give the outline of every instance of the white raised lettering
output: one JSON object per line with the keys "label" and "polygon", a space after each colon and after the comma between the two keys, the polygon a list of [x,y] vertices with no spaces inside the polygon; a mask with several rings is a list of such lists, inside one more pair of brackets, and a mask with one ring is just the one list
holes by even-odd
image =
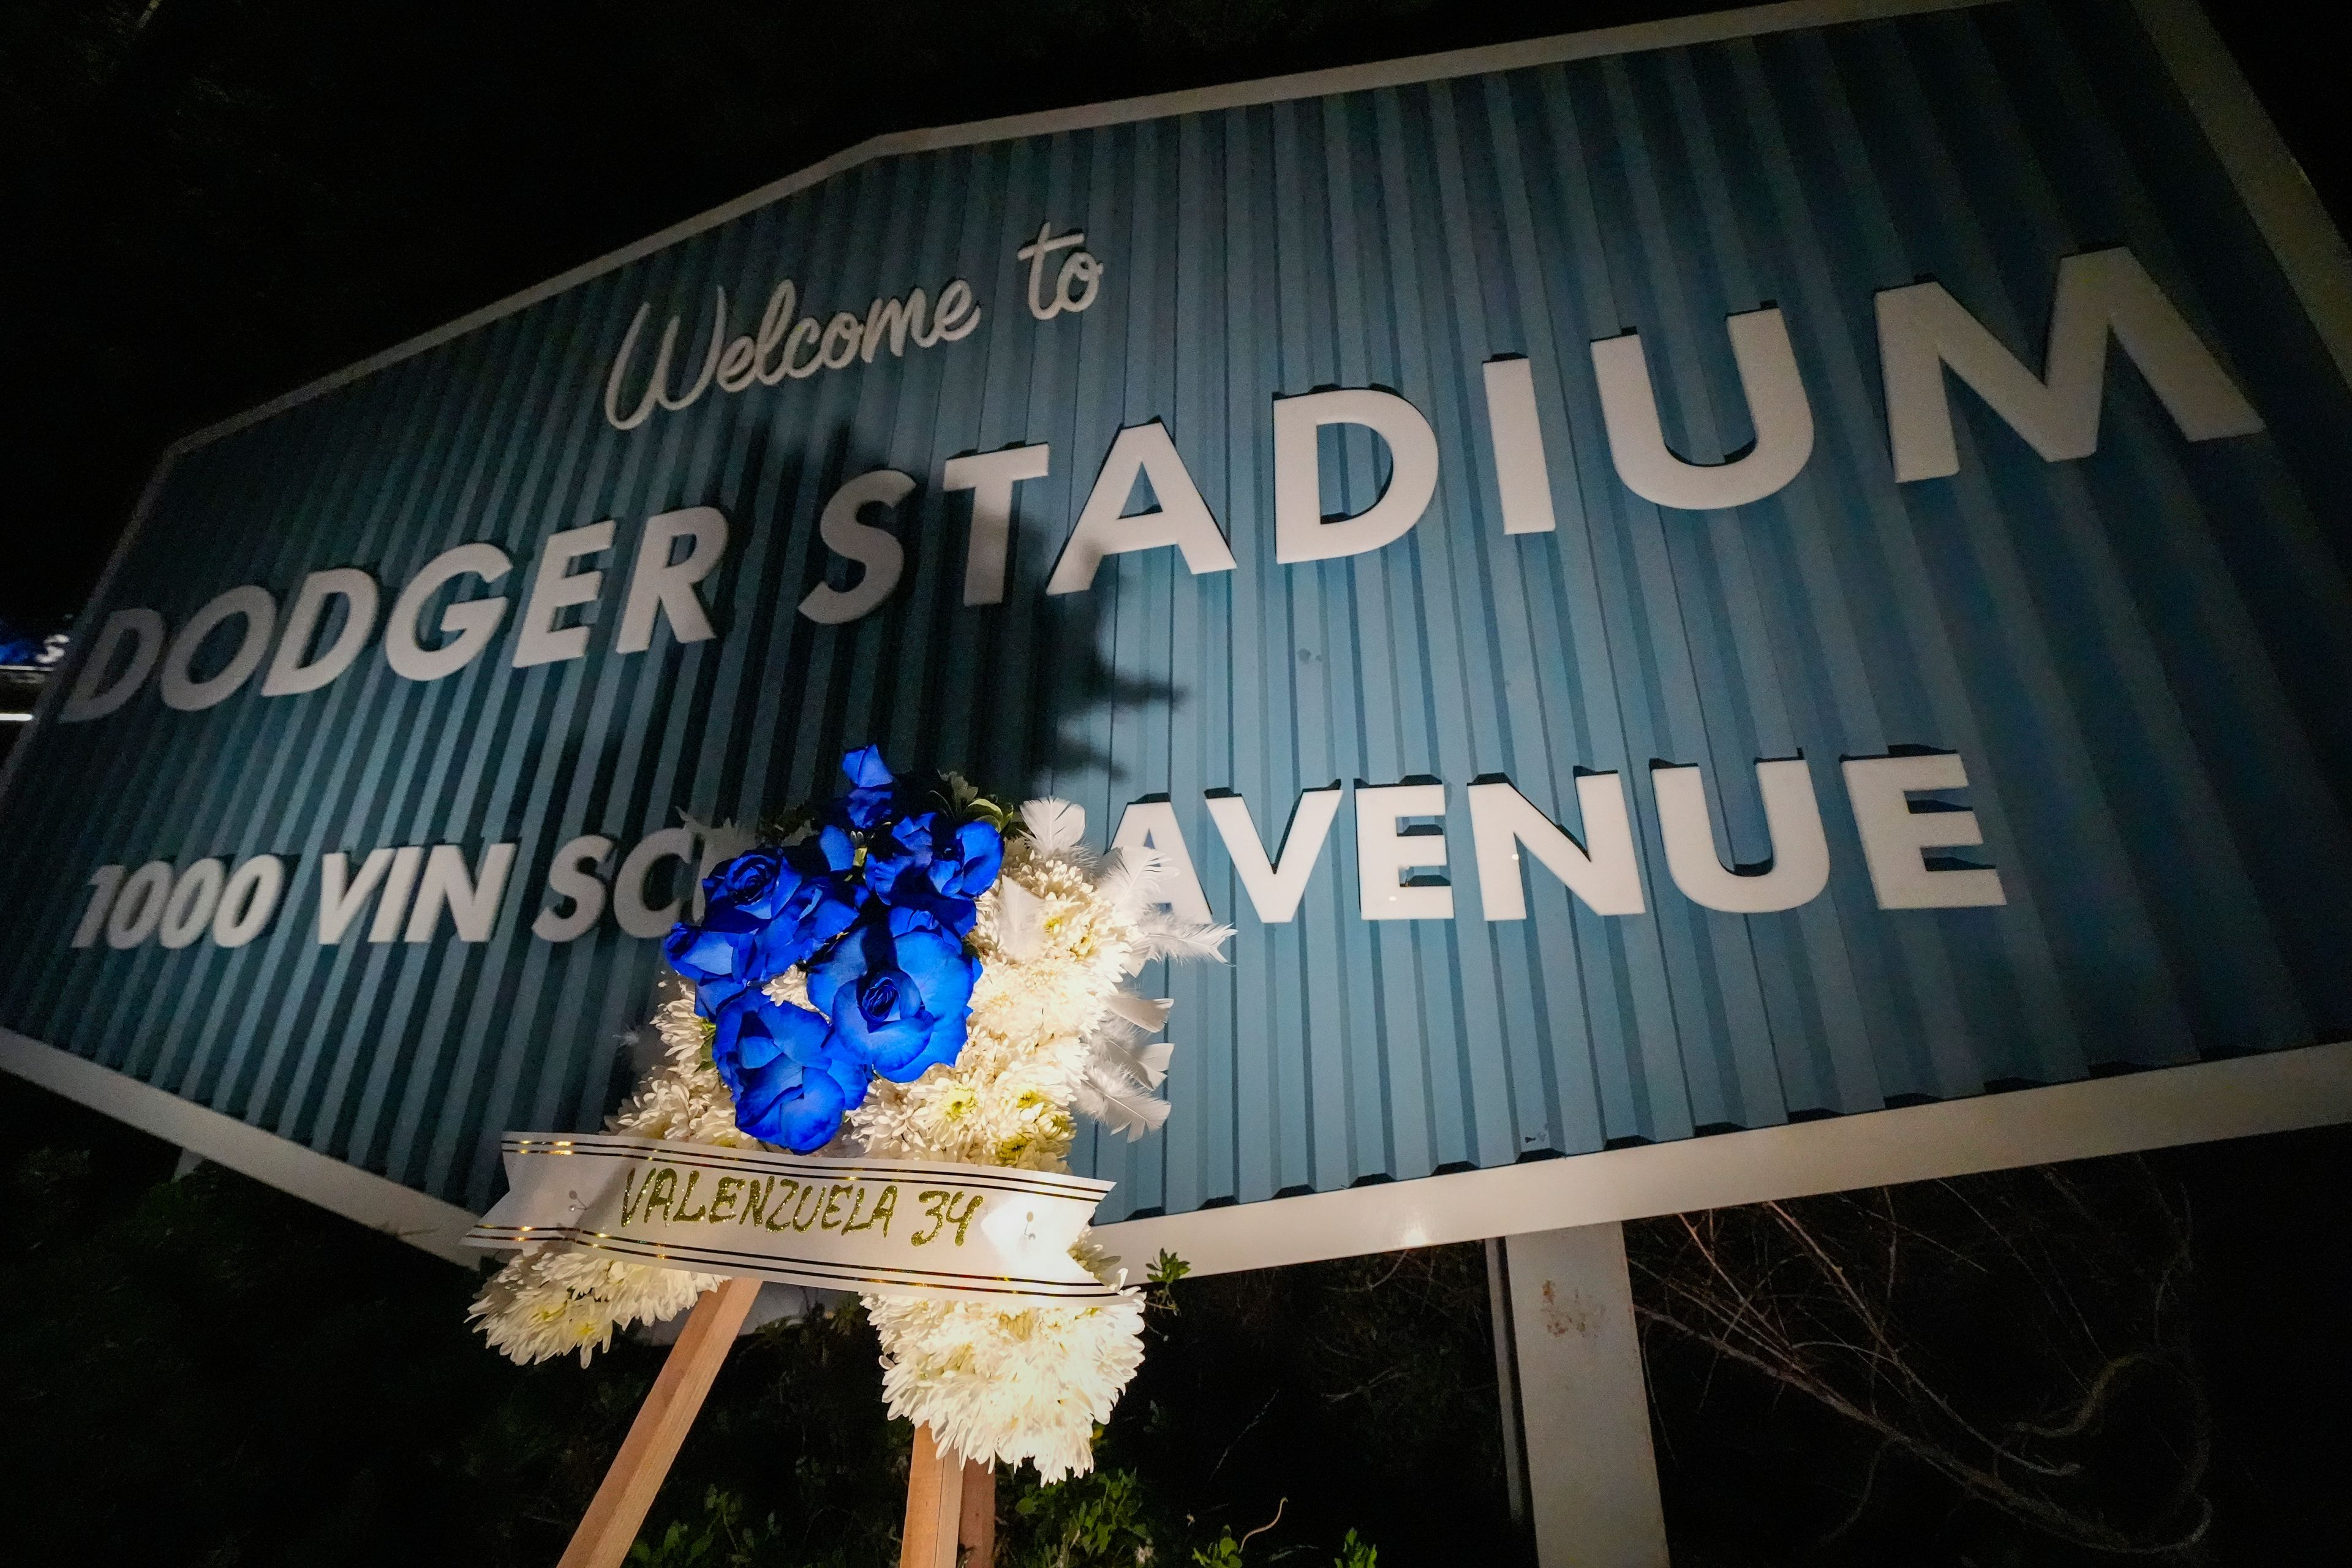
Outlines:
{"label": "white raised lettering", "polygon": [[2042,378],[2038,378],[1937,281],[1883,291],[1875,300],[1890,445],[1898,483],[1957,474],[1958,462],[1943,373],[1947,366],[2048,462],[2089,457],[2097,447],[2110,331],[2190,442],[2254,434],[2264,426],[2257,413],[2140,263],[2126,248],[2066,257],[2059,264]]}
{"label": "white raised lettering", "polygon": [[1809,459],[1815,436],[1812,416],[1781,313],[1773,308],[1730,316],[1726,322],[1756,439],[1747,454],[1714,465],[1686,462],[1667,449],[1645,353],[1637,332],[1591,344],[1612,459],[1622,480],[1637,494],[1661,506],[1689,510],[1719,510],[1748,504],[1775,493],[1792,480]]}
{"label": "white raised lettering", "polygon": [[1771,858],[1760,865],[1726,868],[1718,856],[1701,769],[1692,765],[1653,764],[1652,780],[1669,869],[1680,891],[1704,908],[1736,913],[1766,913],[1800,907],[1820,894],[1827,883],[1831,861],[1808,766],[1801,758],[1758,762],[1755,768],[1770,837]]}
{"label": "white raised lettering", "polygon": [[1521,844],[1576,897],[1600,915],[1642,914],[1644,903],[1630,816],[1621,777],[1610,773],[1583,774],[1577,778],[1578,805],[1587,842],[1580,844],[1507,782],[1473,783],[1467,789],[1484,919],[1489,922],[1525,920],[1527,906],[1519,848]]}
{"label": "white raised lettering", "polygon": [[[1164,426],[1156,421],[1119,431],[1045,588],[1049,595],[1089,590],[1101,562],[1110,555],[1172,546],[1178,548],[1192,574],[1234,570],[1235,562],[1213,514],[1192,479]],[[1139,476],[1147,480],[1157,505],[1152,510],[1122,515]]]}

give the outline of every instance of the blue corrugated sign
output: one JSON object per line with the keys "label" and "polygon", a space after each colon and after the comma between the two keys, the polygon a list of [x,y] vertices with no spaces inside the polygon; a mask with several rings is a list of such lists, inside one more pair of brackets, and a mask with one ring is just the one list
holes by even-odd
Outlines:
{"label": "blue corrugated sign", "polygon": [[2328,344],[2131,6],[2025,1],[1839,21],[1798,10],[1686,26],[1682,43],[1532,46],[1476,60],[910,139],[786,185],[193,443],[169,460],[0,805],[0,1025],[400,1182],[478,1208],[493,1195],[501,1131],[597,1126],[706,825],[829,792],[844,749],[877,741],[895,766],[958,766],[1002,795],[1055,793],[1177,868],[1175,896],[1237,926],[1229,965],[1176,968],[1171,1119],[1144,1142],[1081,1141],[1080,1168],[1118,1183],[1104,1212],[1178,1211],[2305,1044],[2352,1033],[2352,546],[2342,468],[2352,397]]}

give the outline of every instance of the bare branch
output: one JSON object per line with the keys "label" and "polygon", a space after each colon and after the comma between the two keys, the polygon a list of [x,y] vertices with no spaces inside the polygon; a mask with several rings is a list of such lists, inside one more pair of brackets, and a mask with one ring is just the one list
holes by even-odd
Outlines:
{"label": "bare branch", "polygon": [[[2053,1538],[2102,1552],[2132,1554],[2175,1552],[2202,1539],[2211,1512],[2203,1493],[2211,1427],[2173,1311],[2193,1268],[2185,1215],[2139,1162],[2021,1173],[1673,1216],[1637,1228],[1630,1255],[1643,1330],[1707,1352],[1699,1400],[1704,1405],[1721,1366],[1743,1367],[1764,1377],[1775,1396],[1800,1395],[1868,1433],[1875,1442],[1847,1514],[1822,1541],[1847,1534],[1869,1509],[1887,1454],[1907,1458],[1970,1498]],[[2118,1440],[2161,1445],[2179,1464],[2151,1477],[2138,1458],[2129,1472],[2168,1498],[2134,1488],[2127,1505],[2102,1501],[2103,1476],[2122,1473],[2095,1461]],[[2002,1409],[1987,1403],[2036,1386],[2061,1394],[2055,1410]],[[1953,1291],[1984,1295],[1988,1314],[1954,1340]],[[2133,1394],[2131,1424],[2113,1419],[2121,1400],[2160,1366],[2182,1392]],[[2001,1373],[1972,1380],[1964,1370],[1970,1356],[1996,1358]],[[2021,1354],[2032,1375],[2017,1377]]]}

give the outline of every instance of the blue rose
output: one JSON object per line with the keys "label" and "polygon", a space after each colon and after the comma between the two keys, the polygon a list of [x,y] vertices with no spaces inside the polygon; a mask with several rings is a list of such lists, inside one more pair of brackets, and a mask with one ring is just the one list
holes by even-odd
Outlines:
{"label": "blue rose", "polygon": [[1003,840],[998,829],[988,822],[974,820],[959,825],[950,844],[936,853],[930,874],[934,885],[943,893],[975,899],[993,886],[1000,873],[1004,857]]}
{"label": "blue rose", "polygon": [[751,1136],[805,1153],[822,1147],[837,1134],[845,1112],[863,1101],[872,1076],[869,1070],[829,1047],[826,1020],[801,1007],[775,1003],[756,989],[740,993],[719,1008],[711,1048],[714,1064],[734,1098],[736,1125]]}
{"label": "blue rose", "polygon": [[866,868],[866,883],[873,896],[892,906],[923,911],[959,936],[969,933],[975,920],[974,900],[994,883],[1002,866],[1004,847],[999,831],[983,821],[966,822],[943,834],[938,813],[924,812],[898,819],[870,848]]}
{"label": "blue rose", "polygon": [[682,921],[673,929],[664,949],[675,970],[696,984],[698,1007],[709,1016],[730,998],[763,978],[756,970],[757,934],[800,880],[780,850],[761,846],[721,864],[704,883],[707,913],[701,925]]}
{"label": "blue rose", "polygon": [[665,942],[665,954],[674,970],[695,986],[697,1010],[706,1017],[715,1017],[719,1007],[753,984],[755,937],[746,933],[715,931],[683,921],[675,925]]}
{"label": "blue rose", "polygon": [[703,883],[706,898],[707,922],[724,929],[749,930],[775,917],[796,886],[797,877],[783,848],[760,845],[719,865]]}
{"label": "blue rose", "polygon": [[854,785],[848,793],[833,802],[828,813],[834,819],[859,831],[871,829],[886,816],[896,792],[894,775],[884,762],[878,746],[871,745],[845,753],[841,769]]}
{"label": "blue rose", "polygon": [[849,876],[856,856],[847,834],[830,826],[784,851],[788,865],[799,880],[790,892],[776,901],[773,912],[760,927],[756,959],[763,980],[805,960],[852,926],[866,898]]}
{"label": "blue rose", "polygon": [[953,1063],[966,1038],[970,999],[980,964],[965,952],[960,940],[920,911],[902,908],[873,910],[808,973],[811,1005],[830,1018],[828,1047],[896,1082],[910,1082],[932,1066]]}
{"label": "blue rose", "polygon": [[679,922],[664,947],[674,969],[696,984],[698,1010],[711,1017],[732,997],[804,960],[853,924],[864,898],[847,876],[856,858],[853,845],[838,828],[830,828],[792,847],[758,847],[722,864],[705,881],[705,913],[701,923]]}

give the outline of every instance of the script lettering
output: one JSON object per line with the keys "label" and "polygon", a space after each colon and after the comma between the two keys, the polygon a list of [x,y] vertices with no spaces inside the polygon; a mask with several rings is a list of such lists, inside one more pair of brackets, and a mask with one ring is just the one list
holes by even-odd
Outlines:
{"label": "script lettering", "polygon": [[[955,1246],[964,1245],[969,1222],[977,1215],[983,1200],[982,1195],[947,1189],[929,1189],[918,1194],[918,1200],[934,1219],[929,1227],[908,1237],[911,1245],[922,1246],[938,1237],[948,1225],[955,1227]],[[958,1199],[963,1200],[961,1213],[958,1208]]]}
{"label": "script lettering", "polygon": [[[967,1296],[1040,1301],[1108,1300],[1112,1291],[1075,1259],[1069,1249],[1108,1184],[1043,1173],[944,1164],[910,1168],[874,1160],[793,1157],[775,1151],[663,1142],[634,1137],[569,1138],[562,1134],[512,1133],[504,1142],[509,1190],[467,1239],[476,1246],[601,1249],[613,1246],[653,1267],[698,1270],[718,1263],[728,1272],[830,1288],[843,1285],[935,1298]],[[900,1235],[892,1231],[903,1188],[921,1211]],[[736,1229],[722,1242],[706,1228],[754,1226],[768,1236]]]}
{"label": "script lettering", "polygon": [[650,1224],[655,1207],[659,1207],[667,1217],[670,1212],[676,1183],[676,1171],[665,1165],[656,1169],[646,1180],[651,1193],[645,1197],[643,1206],[646,1221]]}
{"label": "script lettering", "polygon": [[814,1184],[803,1187],[794,1209],[792,1222],[794,1231],[805,1232],[817,1222],[822,1211],[823,1201],[827,1189]]}

